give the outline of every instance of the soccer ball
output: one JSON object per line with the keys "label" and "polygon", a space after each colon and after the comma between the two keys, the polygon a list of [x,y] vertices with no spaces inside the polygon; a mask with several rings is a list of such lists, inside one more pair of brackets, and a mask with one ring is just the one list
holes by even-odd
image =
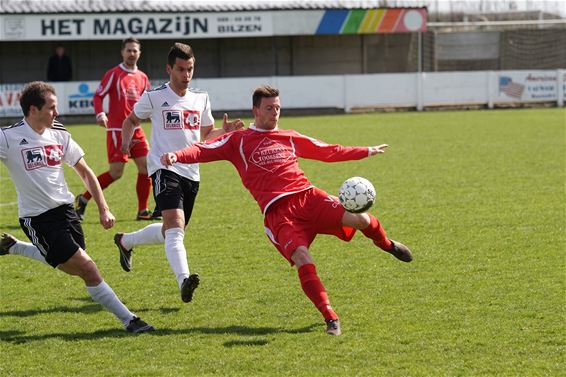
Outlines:
{"label": "soccer ball", "polygon": [[360,177],[353,177],[346,180],[340,187],[338,197],[341,204],[348,212],[357,213],[361,213],[367,211],[374,203],[376,196],[376,192],[374,186],[367,179]]}

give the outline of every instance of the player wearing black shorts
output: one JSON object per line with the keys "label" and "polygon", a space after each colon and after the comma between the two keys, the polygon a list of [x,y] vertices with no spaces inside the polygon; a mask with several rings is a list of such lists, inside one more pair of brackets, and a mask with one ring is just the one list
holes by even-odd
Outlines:
{"label": "player wearing black shorts", "polygon": [[0,236],[0,255],[20,255],[47,264],[68,274],[78,276],[85,282],[86,288],[92,299],[102,305],[122,322],[127,331],[137,333],[155,330],[154,328],[136,316],[121,302],[112,289],[103,279],[95,263],[85,251],[86,247],[82,228],[72,205],[74,197],[68,188],[64,175],[63,162],[73,167],[91,193],[98,207],[101,225],[107,230],[115,224],[114,215],[110,212],[95,175],[83,158],[84,153],[80,146],[72,139],[70,133],[55,119],[58,114],[56,93],[52,86],[43,82],[32,82],[25,87],[19,100],[25,117],[21,121],[0,131],[0,159],[6,166],[15,185],[18,197],[18,212],[21,227],[32,243],[19,241],[14,236],[5,233]]}
{"label": "player wearing black shorts", "polygon": [[125,121],[122,128],[122,152],[127,154],[135,129],[142,119],[152,119],[151,145],[148,157],[148,172],[152,178],[155,201],[162,214],[163,223],[156,223],[131,233],[117,233],[113,238],[119,250],[121,267],[126,271],[130,271],[132,267],[132,251],[135,246],[150,244],[165,244],[165,253],[180,289],[182,302],[188,302],[192,300],[194,290],[198,287],[200,279],[199,274],[190,274],[184,240],[185,228],[189,221],[196,196],[198,191],[200,178],[198,164],[186,165],[170,169],[164,169],[160,162],[160,154],[191,145],[202,140],[211,139],[224,133],[243,127],[243,122],[239,119],[229,123],[225,113],[222,129],[214,127],[209,98],[206,92],[189,88],[189,83],[193,76],[195,60],[191,46],[179,43],[175,43],[170,50],[166,66],[170,81],[160,87],[144,92]]}

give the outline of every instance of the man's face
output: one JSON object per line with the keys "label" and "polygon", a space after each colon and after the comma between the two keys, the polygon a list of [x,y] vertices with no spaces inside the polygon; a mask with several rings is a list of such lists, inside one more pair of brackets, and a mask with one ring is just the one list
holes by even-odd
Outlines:
{"label": "man's face", "polygon": [[121,50],[121,54],[123,59],[124,64],[129,68],[133,68],[136,66],[141,54],[140,46],[137,43],[131,42],[126,43],[125,47]]}
{"label": "man's face", "polygon": [[31,106],[29,115],[32,121],[42,126],[47,128],[51,128],[55,119],[59,114],[57,110],[57,98],[53,93],[48,93],[45,98],[45,103],[40,110],[36,106]]}
{"label": "man's face", "polygon": [[176,58],[175,64],[171,67],[168,63],[166,67],[169,75],[171,84],[177,89],[187,89],[191,80],[193,76],[194,70],[194,57],[187,60]]}
{"label": "man's face", "polygon": [[267,98],[262,98],[259,107],[254,106],[252,110],[254,115],[255,121],[255,126],[260,129],[270,130],[276,128],[280,114],[281,108],[280,101],[279,97],[269,97]]}

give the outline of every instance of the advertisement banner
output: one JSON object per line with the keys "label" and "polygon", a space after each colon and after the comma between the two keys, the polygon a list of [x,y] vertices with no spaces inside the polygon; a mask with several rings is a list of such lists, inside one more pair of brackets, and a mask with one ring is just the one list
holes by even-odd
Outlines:
{"label": "advertisement banner", "polygon": [[28,40],[32,41],[43,40],[121,40],[131,36],[147,39],[206,38],[229,37],[260,36],[272,35],[271,13],[255,12],[244,12],[240,13],[196,13],[192,14],[144,13],[104,14],[52,14],[30,15],[0,15],[2,28],[0,32],[0,40]]}
{"label": "advertisement banner", "polygon": [[493,86],[496,91],[494,98],[495,102],[538,102],[555,101],[558,99],[557,82],[557,71],[498,71],[495,76],[497,81]]}
{"label": "advertisement banner", "polygon": [[19,100],[21,91],[25,84],[0,84],[0,117],[16,117],[23,116],[21,109]]}
{"label": "advertisement banner", "polygon": [[255,37],[271,36],[363,34],[421,32],[426,31],[427,8],[388,8],[386,9],[343,9],[248,12],[182,13],[137,13],[95,14],[91,13],[69,14],[10,14],[0,15],[0,41],[81,40],[121,40],[131,36],[143,39],[181,39]]}

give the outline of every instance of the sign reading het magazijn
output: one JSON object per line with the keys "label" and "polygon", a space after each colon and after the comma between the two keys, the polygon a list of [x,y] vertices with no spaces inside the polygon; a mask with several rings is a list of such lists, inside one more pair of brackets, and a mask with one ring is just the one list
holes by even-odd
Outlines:
{"label": "sign reading het magazijn", "polygon": [[121,39],[131,36],[149,39],[250,37],[284,35],[296,35],[396,33],[426,31],[426,8],[391,8],[391,9],[286,11],[258,12],[186,13],[161,13],[87,14],[0,15],[0,41],[72,40]]}

